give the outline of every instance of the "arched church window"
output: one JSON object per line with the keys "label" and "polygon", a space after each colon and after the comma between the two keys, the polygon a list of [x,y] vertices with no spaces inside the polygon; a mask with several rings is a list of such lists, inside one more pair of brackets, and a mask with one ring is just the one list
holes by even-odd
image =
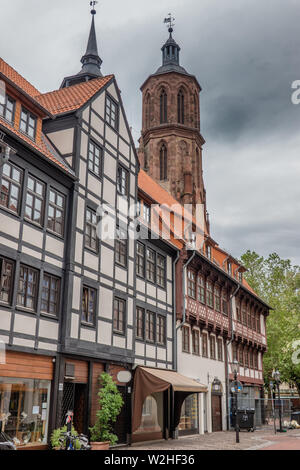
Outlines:
{"label": "arched church window", "polygon": [[162,89],[160,96],[160,123],[162,124],[167,122],[167,94],[165,90],[166,89]]}
{"label": "arched church window", "polygon": [[185,113],[184,112],[184,93],[182,89],[180,89],[178,93],[177,99],[178,101],[178,123],[183,124],[184,124]]}
{"label": "arched church window", "polygon": [[167,148],[165,144],[162,144],[161,148],[160,149],[160,180],[162,180],[162,181],[167,179]]}

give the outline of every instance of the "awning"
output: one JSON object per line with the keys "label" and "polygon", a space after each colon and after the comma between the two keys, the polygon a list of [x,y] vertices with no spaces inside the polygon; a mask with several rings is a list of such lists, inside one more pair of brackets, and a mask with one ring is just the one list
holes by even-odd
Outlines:
{"label": "awning", "polygon": [[134,383],[134,403],[133,410],[132,431],[135,432],[140,425],[141,421],[143,404],[147,396],[158,392],[162,392],[172,387],[175,392],[184,392],[185,394],[207,392],[208,390],[207,386],[203,385],[192,379],[184,376],[174,371],[151,368],[138,366],[135,372]]}

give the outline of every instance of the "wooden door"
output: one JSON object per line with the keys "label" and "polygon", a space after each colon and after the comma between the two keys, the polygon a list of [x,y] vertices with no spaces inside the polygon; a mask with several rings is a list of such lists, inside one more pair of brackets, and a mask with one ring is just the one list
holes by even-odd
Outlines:
{"label": "wooden door", "polygon": [[221,396],[219,395],[212,395],[212,432],[217,432],[222,431],[222,415]]}

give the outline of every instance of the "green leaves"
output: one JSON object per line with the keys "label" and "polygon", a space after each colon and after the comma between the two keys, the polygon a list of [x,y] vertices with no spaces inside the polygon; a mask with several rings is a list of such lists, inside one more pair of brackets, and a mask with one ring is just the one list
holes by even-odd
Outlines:
{"label": "green leaves", "polygon": [[245,278],[254,291],[274,309],[270,314],[267,320],[267,332],[268,350],[264,357],[264,370],[266,383],[268,383],[273,369],[278,368],[281,373],[282,381],[294,384],[300,392],[300,365],[296,364],[293,358],[295,357],[293,346],[293,342],[300,339],[300,267],[292,265],[290,260],[281,259],[278,254],[272,253],[266,259],[255,252],[249,250],[241,256],[241,262],[248,270],[245,274]]}
{"label": "green leaves", "polygon": [[109,441],[111,445],[115,445],[118,439],[113,432],[112,424],[115,423],[124,403],[121,395],[117,387],[109,373],[102,373],[99,378],[100,380],[100,388],[98,394],[99,400],[98,400],[100,408],[96,414],[96,424],[90,429],[92,441],[104,442]]}

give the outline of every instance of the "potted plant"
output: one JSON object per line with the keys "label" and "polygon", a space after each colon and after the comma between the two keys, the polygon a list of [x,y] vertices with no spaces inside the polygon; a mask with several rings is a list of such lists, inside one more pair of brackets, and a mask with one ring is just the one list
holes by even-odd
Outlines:
{"label": "potted plant", "polygon": [[96,421],[94,426],[90,428],[92,450],[108,450],[110,445],[115,445],[119,439],[113,432],[112,425],[115,423],[124,403],[121,395],[115,383],[110,375],[104,372],[100,376],[100,388],[98,394],[99,399],[98,402],[100,407],[96,414]]}
{"label": "potted plant", "polygon": [[[63,434],[67,432],[67,427],[66,425],[64,426],[56,429],[52,432],[50,442],[51,440],[51,443],[52,449],[57,450],[62,450],[65,448],[66,444],[66,438]],[[80,450],[80,443],[77,439],[75,442],[75,450]],[[74,427],[72,427],[72,431],[71,431],[74,436],[78,436],[78,434]],[[61,444],[60,439],[63,438],[64,437],[63,447]]]}

